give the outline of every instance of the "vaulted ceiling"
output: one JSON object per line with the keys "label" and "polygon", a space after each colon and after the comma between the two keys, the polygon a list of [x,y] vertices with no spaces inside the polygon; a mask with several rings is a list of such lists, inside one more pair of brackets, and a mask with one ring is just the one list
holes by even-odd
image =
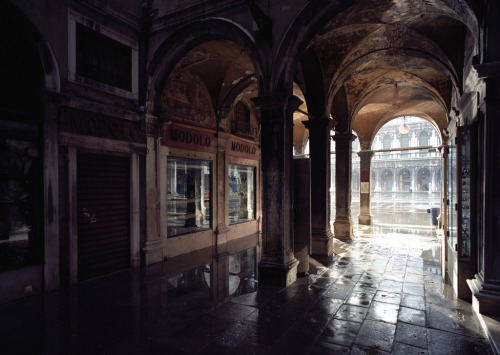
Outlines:
{"label": "vaulted ceiling", "polygon": [[466,8],[459,8],[463,12],[453,10],[442,1],[436,0],[421,1],[413,0],[367,0],[357,2],[330,20],[310,43],[309,49],[314,51],[321,65],[324,89],[327,94],[328,106],[332,117],[338,121],[338,130],[345,131],[352,129],[367,143],[372,139],[378,127],[392,118],[404,115],[415,115],[428,119],[441,129],[447,127],[447,118],[457,94],[462,91],[463,72],[471,53],[466,51],[465,44],[471,41],[472,34],[460,16],[467,16]]}

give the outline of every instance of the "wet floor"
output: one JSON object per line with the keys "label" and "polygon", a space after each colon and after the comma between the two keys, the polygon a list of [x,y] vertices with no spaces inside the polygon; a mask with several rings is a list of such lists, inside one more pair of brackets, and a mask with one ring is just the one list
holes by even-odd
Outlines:
{"label": "wet floor", "polygon": [[310,272],[287,289],[259,284],[257,292],[241,293],[214,307],[204,283],[189,281],[198,280],[195,273],[206,274],[206,267],[175,278],[183,287],[172,288],[172,277],[163,277],[161,273],[148,278],[143,269],[123,272],[82,283],[75,287],[0,306],[0,353],[6,354],[315,354],[489,354],[490,350],[479,322],[472,310],[470,303],[450,297],[449,288],[441,283],[439,242],[431,228],[415,233],[402,233],[386,227],[373,227],[360,230],[350,243],[335,243],[336,256],[328,258],[312,258]]}

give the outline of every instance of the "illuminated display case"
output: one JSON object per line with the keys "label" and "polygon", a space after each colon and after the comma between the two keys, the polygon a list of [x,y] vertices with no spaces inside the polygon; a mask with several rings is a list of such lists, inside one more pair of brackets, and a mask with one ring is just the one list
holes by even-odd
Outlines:
{"label": "illuminated display case", "polygon": [[172,157],[168,157],[167,164],[167,237],[172,237],[195,232],[211,228],[211,162],[200,160]]}
{"label": "illuminated display case", "polygon": [[256,168],[252,166],[229,164],[228,170],[229,192],[229,224],[241,223],[255,219],[255,172]]}
{"label": "illuminated display case", "polygon": [[460,148],[460,154],[457,165],[458,171],[457,175],[459,184],[457,194],[458,198],[457,205],[457,224],[458,234],[457,246],[459,259],[466,260],[471,260],[472,255],[471,244],[471,191],[472,187],[471,182],[471,136],[470,129],[466,128],[462,129],[459,129],[458,140],[458,145]]}
{"label": "illuminated display case", "polygon": [[470,290],[466,284],[466,279],[472,278],[474,273],[474,264],[473,260],[475,240],[474,231],[474,206],[473,199],[474,193],[473,158],[474,154],[471,150],[473,136],[469,126],[459,127],[450,137],[448,155],[448,224],[447,239],[448,243],[447,264],[447,271],[458,298],[470,298]]}

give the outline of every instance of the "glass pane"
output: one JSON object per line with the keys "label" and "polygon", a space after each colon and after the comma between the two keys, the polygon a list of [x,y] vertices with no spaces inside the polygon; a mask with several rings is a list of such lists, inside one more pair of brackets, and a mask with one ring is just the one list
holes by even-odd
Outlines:
{"label": "glass pane", "polygon": [[232,224],[255,220],[255,174],[256,168],[252,166],[247,166],[230,164],[229,167],[229,223]]}
{"label": "glass pane", "polygon": [[42,247],[41,246],[38,232],[40,227],[38,216],[40,209],[40,193],[39,184],[40,180],[39,165],[41,161],[36,143],[32,141],[27,141],[20,139],[9,139],[24,135],[28,137],[32,133],[28,127],[24,127],[20,124],[6,123],[1,129],[0,150],[0,263],[0,272],[26,266],[40,261]]}
{"label": "glass pane", "polygon": [[461,249],[461,256],[464,258],[471,258],[470,227],[471,229],[470,191],[471,186],[470,183],[470,130],[466,130],[462,132],[462,169],[461,176],[462,184],[461,188],[462,198],[461,204],[462,208],[462,215],[461,238],[462,242]]}
{"label": "glass pane", "polygon": [[[448,166],[448,195],[449,203],[448,210],[449,220],[448,218],[449,236],[450,243],[453,247],[457,242],[457,215],[456,208],[457,198],[456,165],[456,146],[451,145],[449,149]],[[450,142],[454,141],[454,137],[450,138]]]}
{"label": "glass pane", "polygon": [[167,160],[167,237],[171,237],[184,234],[191,233],[211,228],[211,162],[207,161],[169,157]]}

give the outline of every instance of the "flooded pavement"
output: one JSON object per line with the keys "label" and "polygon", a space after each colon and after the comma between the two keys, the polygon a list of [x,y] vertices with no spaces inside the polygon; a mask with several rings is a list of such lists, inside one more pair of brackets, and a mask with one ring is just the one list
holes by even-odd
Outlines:
{"label": "flooded pavement", "polygon": [[468,302],[451,298],[452,292],[441,281],[439,241],[431,228],[415,233],[396,232],[397,228],[376,226],[361,228],[350,243],[335,242],[336,256],[325,258],[312,257],[309,273],[287,289],[260,284],[256,292],[235,292],[235,296],[218,305],[211,303],[207,272],[208,266],[197,268],[184,273],[145,275],[144,269],[132,270],[81,283],[76,287],[42,295],[0,306],[0,346],[4,354],[277,354],[490,354],[490,349],[480,325]]}

